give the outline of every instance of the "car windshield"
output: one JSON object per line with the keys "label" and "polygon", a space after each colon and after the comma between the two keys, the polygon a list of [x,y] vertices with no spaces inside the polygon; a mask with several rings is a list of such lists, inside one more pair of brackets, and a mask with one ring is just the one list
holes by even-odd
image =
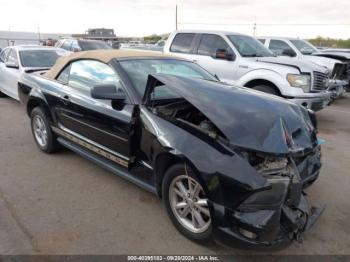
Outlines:
{"label": "car windshield", "polygon": [[[217,79],[206,71],[196,64],[191,62],[179,60],[171,59],[135,59],[129,60],[120,61],[121,66],[127,73],[133,84],[141,97],[144,95],[145,90],[149,74],[155,74],[159,73],[192,78],[198,78],[213,81],[217,81]],[[167,99],[178,98],[179,96],[173,92],[168,88],[156,88],[153,94],[153,99]]]}
{"label": "car windshield", "polygon": [[239,35],[226,35],[238,51],[242,57],[270,57],[275,55],[269,50],[259,41],[254,38],[249,36]]}
{"label": "car windshield", "polygon": [[113,48],[106,43],[101,41],[79,41],[79,46],[80,46],[82,51],[94,50],[101,49],[111,49]]}
{"label": "car windshield", "polygon": [[302,40],[290,40],[290,41],[302,54],[306,55],[311,54],[318,51],[317,50],[317,49],[310,44],[306,41]]}
{"label": "car windshield", "polygon": [[23,67],[33,67],[48,68],[52,67],[55,63],[57,59],[57,58],[62,55],[56,50],[27,50],[23,51],[19,51],[20,60]]}

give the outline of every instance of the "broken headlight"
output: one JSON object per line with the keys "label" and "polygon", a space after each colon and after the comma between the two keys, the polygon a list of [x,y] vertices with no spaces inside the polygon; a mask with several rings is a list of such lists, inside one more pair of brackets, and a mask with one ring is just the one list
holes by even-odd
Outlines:
{"label": "broken headlight", "polygon": [[274,209],[280,207],[285,201],[290,183],[292,181],[291,176],[291,171],[289,165],[289,161],[286,157],[281,157],[265,156],[259,153],[250,152],[248,153],[244,153],[249,162],[256,170],[259,173],[266,178],[270,185],[269,189],[262,191],[256,192],[251,195],[240,205],[240,209],[245,210],[270,209]]}
{"label": "broken headlight", "polygon": [[250,165],[256,169],[256,171],[264,176],[273,175],[288,175],[288,170],[287,168],[289,160],[285,157],[281,157],[267,156],[260,153],[255,152],[251,151],[241,151],[241,155],[248,161]]}
{"label": "broken headlight", "polygon": [[262,162],[255,166],[254,166],[258,173],[262,174],[263,175],[287,175],[287,169],[288,159],[283,157],[279,158],[271,157],[265,157],[265,158]]}

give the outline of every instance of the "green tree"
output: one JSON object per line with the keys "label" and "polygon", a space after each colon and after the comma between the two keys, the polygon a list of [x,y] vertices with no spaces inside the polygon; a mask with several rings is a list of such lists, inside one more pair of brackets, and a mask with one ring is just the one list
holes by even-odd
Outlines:
{"label": "green tree", "polygon": [[319,36],[313,39],[309,39],[310,43],[311,43],[316,46],[320,46],[336,48],[350,48],[350,39],[345,39],[347,40],[341,39],[336,39],[327,37],[323,37]]}
{"label": "green tree", "polygon": [[147,36],[144,37],[144,41],[147,42],[156,42],[162,39],[162,37],[158,35],[154,34],[153,35]]}

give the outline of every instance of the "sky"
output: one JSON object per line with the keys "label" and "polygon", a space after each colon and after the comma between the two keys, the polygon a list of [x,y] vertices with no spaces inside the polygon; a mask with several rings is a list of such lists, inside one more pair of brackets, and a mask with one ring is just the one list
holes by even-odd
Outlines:
{"label": "sky", "polygon": [[168,33],[175,30],[175,6],[178,5],[178,29],[200,29],[223,30],[253,35],[255,22],[256,24],[256,36],[285,36],[307,38],[321,36],[346,39],[350,37],[350,0],[227,0],[136,0],[130,1],[122,0],[21,0],[0,0],[1,13],[0,18],[0,30],[25,31],[48,33],[83,33],[89,28],[105,27],[114,29],[117,36],[141,36]]}

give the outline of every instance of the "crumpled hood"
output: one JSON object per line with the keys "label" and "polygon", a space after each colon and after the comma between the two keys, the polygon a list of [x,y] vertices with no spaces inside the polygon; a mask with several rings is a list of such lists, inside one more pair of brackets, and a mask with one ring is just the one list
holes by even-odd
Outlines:
{"label": "crumpled hood", "polygon": [[[147,103],[154,86],[159,86],[163,84],[167,86],[194,106],[210,119],[223,133],[232,145],[267,153],[278,154],[286,154],[290,153],[285,137],[286,129],[293,138],[295,144],[295,148],[302,150],[315,147],[316,138],[307,110],[296,104],[280,98],[249,89],[231,86],[222,83],[190,78],[160,74],[149,75],[146,93],[144,100]],[[156,85],[150,86],[155,79],[159,81]]]}
{"label": "crumpled hood", "polygon": [[350,51],[332,51],[327,50],[323,51],[311,54],[314,56],[318,56],[331,58],[335,59],[344,60],[350,60]]}
{"label": "crumpled hood", "polygon": [[327,69],[323,66],[308,62],[309,61],[304,61],[283,57],[260,57],[256,58],[256,61],[269,63],[278,65],[289,66],[295,68],[296,68],[302,73],[310,73],[314,71],[322,72],[323,73],[327,73]]}
{"label": "crumpled hood", "polygon": [[304,58],[309,61],[315,64],[321,65],[327,67],[330,72],[332,72],[336,63],[341,63],[341,61],[336,59],[319,56],[313,55],[304,55]]}

